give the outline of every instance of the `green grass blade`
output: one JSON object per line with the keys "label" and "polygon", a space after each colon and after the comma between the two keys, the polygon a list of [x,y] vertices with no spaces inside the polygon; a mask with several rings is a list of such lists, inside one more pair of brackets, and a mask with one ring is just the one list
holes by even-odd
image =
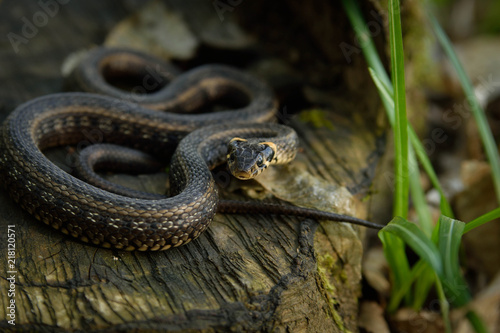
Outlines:
{"label": "green grass blade", "polygon": [[500,218],[500,207],[499,207],[473,220],[466,224],[466,225],[463,232],[464,234],[475,228],[480,226],[495,219]]}
{"label": "green grass blade", "polygon": [[[460,221],[443,216],[441,216],[439,226],[439,248],[443,265],[443,275],[439,278],[447,298],[455,307],[464,307],[471,301],[471,295],[469,289],[461,273],[459,262],[459,250],[462,236],[465,230],[466,224]],[[474,328],[476,332],[487,332],[486,326],[475,312],[469,311],[467,315],[468,320]]]}
{"label": "green grass blade", "polygon": [[[428,176],[433,186],[437,189],[440,194],[441,206],[441,214],[451,217],[454,216],[450,205],[439,182],[438,178],[436,174],[421,142],[410,124],[408,124],[408,133],[410,141],[421,164]],[[384,85],[380,76],[371,68],[369,68],[370,74],[378,90],[385,107],[388,119],[392,127],[394,127],[395,120],[394,111],[394,102],[392,94]]]}
{"label": "green grass blade", "polygon": [[379,238],[381,233],[390,233],[400,238],[417,253],[417,255],[429,264],[438,275],[442,276],[443,270],[439,251],[435,244],[425,234],[417,225],[406,220],[400,217],[395,217],[392,221],[379,232]]}
{"label": "green grass blade", "polygon": [[454,306],[460,307],[468,303],[470,299],[470,294],[466,283],[462,276],[459,264],[459,250],[461,242],[461,238],[465,227],[465,223],[441,215],[439,229],[439,249],[443,266],[443,273],[440,277],[442,283],[447,297]]}
{"label": "green grass blade", "polygon": [[476,312],[472,310],[469,310],[466,315],[471,325],[476,333],[489,333],[488,329],[482,320]]}
{"label": "green grass blade", "polygon": [[406,218],[408,211],[409,188],[408,169],[408,124],[406,114],[406,93],[404,73],[404,58],[402,36],[400,14],[400,6],[398,0],[389,0],[389,18],[390,40],[391,65],[392,81],[394,85],[395,124],[394,129],[395,161],[395,185],[394,208],[394,215]]}
{"label": "green grass blade", "polygon": [[435,285],[437,276],[434,272],[431,266],[429,266],[424,260],[419,260],[414,267],[420,264],[424,267],[415,278],[414,290],[414,296],[412,302],[412,307],[415,311],[419,311],[423,306],[428,298],[429,292],[433,285]]}
{"label": "green grass blade", "polygon": [[410,170],[409,171],[409,179],[410,191],[413,204],[418,217],[418,221],[421,228],[426,233],[428,237],[431,237],[433,228],[432,218],[430,210],[427,204],[424,191],[421,184],[420,178],[420,174],[414,150],[410,144],[408,158]]}
{"label": "green grass blade", "polygon": [[[379,238],[385,233],[391,233],[395,236],[399,237],[414,250],[421,259],[426,263],[438,274],[442,274],[442,265],[438,249],[429,237],[416,225],[400,217],[396,217],[383,229],[379,233]],[[420,280],[425,279],[427,284],[421,282],[419,290],[428,289],[432,283],[433,278],[430,278],[424,275],[428,274],[428,270],[421,269],[416,267],[423,264],[418,263],[412,270],[408,276],[408,280],[403,281],[399,288],[394,288],[394,293],[389,303],[388,310],[393,311],[397,308],[405,292],[409,290],[409,284],[418,278]],[[420,295],[419,301],[421,304],[423,295]],[[415,305],[416,298],[413,301]]]}
{"label": "green grass blade", "polygon": [[[410,124],[408,124],[408,132],[413,148],[409,147],[409,153],[408,157],[409,161],[409,165],[412,169],[409,174],[410,189],[412,193],[412,196],[417,213],[419,216],[419,221],[426,233],[432,233],[432,220],[430,212],[425,201],[425,197],[420,183],[418,166],[415,157],[415,153],[414,149],[419,152],[418,156],[422,164],[429,175],[432,183],[438,190],[442,197],[442,201],[446,202],[448,207],[450,207],[445,197],[437,177],[427,156],[422,145],[412,128]],[[386,108],[387,116],[392,127],[394,127],[395,120],[394,113],[394,101],[391,93],[386,89],[377,73],[373,69],[369,68],[370,74],[378,90],[382,100],[386,102],[387,107]]]}
{"label": "green grass blade", "polygon": [[371,33],[368,29],[365,21],[358,6],[357,1],[349,0],[342,0],[342,4],[354,30],[358,40],[361,41],[360,44],[361,49],[364,55],[369,67],[373,68],[380,76],[381,83],[392,93],[393,89],[392,84],[382,63],[372,39],[371,38]]}
{"label": "green grass blade", "polygon": [[446,216],[453,217],[453,212],[449,203],[440,184],[438,177],[434,170],[425,150],[417,135],[411,126],[409,127],[408,132],[410,140],[417,156],[422,166],[429,178],[434,188],[438,191],[440,195],[441,207],[441,213]]}
{"label": "green grass blade", "polygon": [[[381,99],[384,104],[387,116],[391,127],[394,127],[395,120],[394,111],[394,100],[393,93],[386,87],[382,81],[382,76],[372,68],[370,66],[368,69],[371,76],[379,92]],[[385,70],[384,73],[385,75]]]}
{"label": "green grass blade", "polygon": [[[429,275],[428,270],[424,271],[418,269],[418,264],[409,272],[408,260],[399,258],[392,257],[403,256],[404,250],[404,243],[394,240],[390,243],[390,237],[383,237],[384,250],[394,276],[393,280],[394,284],[388,306],[388,312],[395,312],[404,297],[415,306],[424,302],[428,291],[434,282],[434,273]],[[410,186],[415,207],[424,230],[428,233],[432,233],[432,220],[427,206],[425,200],[420,182],[418,167],[415,157],[414,151],[410,147],[409,156],[410,165],[414,168],[410,174]],[[369,68],[370,74],[379,91],[381,98],[384,103],[388,119],[392,126],[394,126],[394,101],[391,93],[381,81],[378,75],[373,69]],[[410,288],[414,281],[416,281],[415,290],[420,290],[421,294],[414,293],[413,299],[411,299],[412,290]],[[398,263],[398,260],[404,262],[404,264]],[[398,283],[394,282],[397,278]],[[388,241],[384,239],[388,238]]]}
{"label": "green grass blade", "polygon": [[451,324],[449,318],[449,303],[446,297],[442,282],[436,273],[436,289],[438,296],[439,301],[444,325],[445,325],[445,332],[448,333],[452,333]]}
{"label": "green grass blade", "polygon": [[459,259],[458,257],[461,238],[465,223],[444,216],[440,216],[439,235],[439,242],[438,240],[440,254],[443,259],[444,266],[443,268],[444,276],[451,277],[458,275],[460,275]]}
{"label": "green grass blade", "polygon": [[434,31],[439,41],[456,71],[468,101],[471,107],[471,111],[479,129],[479,133],[482,140],[487,158],[490,164],[493,178],[493,182],[498,202],[500,203],[500,159],[495,141],[488,124],[485,114],[480,105],[475,95],[473,86],[456,54],[452,45],[445,33],[432,13],[429,11],[429,18]]}
{"label": "green grass blade", "polygon": [[[383,245],[384,254],[390,268],[393,296],[400,290],[404,288],[405,283],[411,279],[409,264],[405,252],[405,245],[402,239],[388,233],[379,232],[378,235]],[[394,298],[391,294],[391,299],[387,311],[391,313],[395,312],[400,302],[392,299]],[[406,297],[408,295],[403,292],[402,297]]]}
{"label": "green grass blade", "polygon": [[[403,282],[399,288],[393,291],[388,305],[388,309],[397,309],[399,305],[405,296],[411,293],[413,284],[415,283],[415,290],[412,301],[413,309],[418,310],[421,308],[427,297],[429,289],[431,288],[435,281],[435,275],[432,269],[424,260],[420,259],[410,270],[409,278]],[[419,283],[419,281],[424,281],[427,283]]]}
{"label": "green grass blade", "polygon": [[[370,33],[358,7],[356,1],[348,0],[342,0],[342,3],[355,32],[357,36],[358,40],[363,40],[361,49],[369,65],[369,71],[378,89],[392,127],[394,128],[394,112],[393,89],[392,84],[382,63],[373,42],[370,37]],[[418,158],[424,169],[428,175],[433,185],[438,191],[441,197],[441,213],[446,216],[453,217],[453,213],[450,205],[445,196],[441,186],[424,149],[417,136],[414,130],[409,126],[407,131]]]}
{"label": "green grass blade", "polygon": [[[375,68],[375,71],[371,70],[372,74],[376,72],[381,91],[386,92],[386,96],[392,96],[389,98],[381,98],[387,111],[389,120],[394,124],[394,105],[392,88],[392,84],[381,62],[375,47],[369,36],[370,36],[360,12],[355,1],[347,0],[342,0],[344,7],[359,40],[364,40],[362,50],[370,67]],[[405,254],[405,246],[402,240],[389,234],[378,234],[383,244],[385,256],[391,269],[391,273],[393,285],[393,291],[399,290],[401,285],[408,281],[410,276],[410,270],[408,261]],[[388,308],[388,312],[393,312],[397,309],[398,303],[392,302],[396,305]]]}

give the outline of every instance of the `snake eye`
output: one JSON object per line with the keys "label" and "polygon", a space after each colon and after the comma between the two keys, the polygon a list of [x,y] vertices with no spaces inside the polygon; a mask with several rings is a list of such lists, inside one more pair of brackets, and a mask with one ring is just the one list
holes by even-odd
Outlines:
{"label": "snake eye", "polygon": [[256,161],[258,167],[262,167],[264,164],[264,158],[262,153],[258,155]]}

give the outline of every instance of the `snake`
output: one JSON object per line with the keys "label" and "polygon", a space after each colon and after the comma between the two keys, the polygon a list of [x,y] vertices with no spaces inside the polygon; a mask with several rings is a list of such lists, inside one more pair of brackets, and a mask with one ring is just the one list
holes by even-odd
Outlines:
{"label": "snake", "polygon": [[[0,130],[0,170],[2,184],[14,201],[37,219],[67,235],[100,247],[131,251],[159,251],[189,243],[206,230],[216,213],[249,214],[282,214],[358,224],[363,226],[380,229],[380,225],[354,217],[289,205],[251,201],[221,200],[211,170],[228,161],[231,172],[239,179],[253,178],[272,164],[289,163],[297,153],[298,136],[292,128],[274,122],[276,103],[271,89],[260,80],[249,74],[229,66],[212,64],[200,66],[180,74],[178,70],[150,56],[132,50],[97,48],[70,75],[69,86],[76,83],[87,91],[57,93],[39,97],[20,105],[5,119]],[[106,163],[120,155],[134,155],[133,151],[141,151],[162,161],[169,161],[170,192],[168,196],[146,197],[96,185],[65,171],[45,156],[44,152],[51,147],[73,146],[76,151],[81,150],[90,179],[95,176],[94,170],[102,155]],[[153,79],[143,79],[142,86],[153,87],[155,82],[160,83],[142,96],[134,98],[132,89],[118,88],[110,81],[123,78],[128,67],[135,73],[134,85],[140,76],[149,73]],[[225,109],[206,113],[199,110],[223,101]],[[100,144],[113,153],[98,151],[83,154],[95,144]],[[148,65],[156,71],[148,71]]]}

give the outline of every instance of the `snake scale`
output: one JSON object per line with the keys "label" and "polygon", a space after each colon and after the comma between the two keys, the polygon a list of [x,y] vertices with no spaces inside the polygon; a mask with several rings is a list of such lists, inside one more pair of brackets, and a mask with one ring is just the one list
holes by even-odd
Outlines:
{"label": "snake scale", "polygon": [[[287,163],[295,156],[298,140],[295,131],[289,127],[273,123],[276,106],[271,90],[259,80],[238,70],[222,65],[205,65],[180,74],[175,68],[149,56],[131,50],[97,48],[84,59],[70,77],[70,86],[75,85],[88,92],[70,92],[42,96],[17,107],[4,122],[0,134],[0,170],[3,185],[15,201],[37,219],[63,232],[86,242],[108,248],[147,251],[164,250],[187,243],[199,236],[207,227],[217,212],[234,213],[286,214],[354,223],[374,228],[381,228],[376,224],[353,217],[286,205],[219,200],[217,188],[210,169],[225,162],[228,155],[235,175],[239,178],[253,177],[272,163]],[[45,149],[69,145],[79,147],[91,143],[107,143],[112,151],[117,144],[139,150],[168,161],[167,155],[175,149],[170,164],[170,196],[151,198],[127,195],[117,190],[99,188],[60,169],[43,154]],[[110,82],[126,82],[127,74],[133,77],[137,90],[146,89],[147,93],[140,95],[132,94],[134,86],[126,92]],[[226,109],[208,113],[200,113],[208,104],[226,104]],[[250,146],[259,150],[249,152]]]}

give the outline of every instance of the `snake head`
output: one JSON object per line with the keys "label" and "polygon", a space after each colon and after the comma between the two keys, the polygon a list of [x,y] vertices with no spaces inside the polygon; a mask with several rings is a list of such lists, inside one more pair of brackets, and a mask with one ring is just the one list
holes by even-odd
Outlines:
{"label": "snake head", "polygon": [[276,145],[271,142],[254,142],[239,138],[233,138],[228,145],[227,162],[231,173],[237,178],[241,180],[246,180],[253,179],[269,166],[275,157],[276,153]]}

